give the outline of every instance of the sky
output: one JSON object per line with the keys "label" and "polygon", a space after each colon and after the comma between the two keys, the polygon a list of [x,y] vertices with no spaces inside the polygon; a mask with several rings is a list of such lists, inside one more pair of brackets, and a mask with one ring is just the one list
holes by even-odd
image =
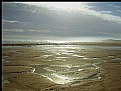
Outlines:
{"label": "sky", "polygon": [[2,2],[2,40],[67,40],[72,41],[70,40],[77,41],[86,41],[112,39],[121,39],[121,2]]}

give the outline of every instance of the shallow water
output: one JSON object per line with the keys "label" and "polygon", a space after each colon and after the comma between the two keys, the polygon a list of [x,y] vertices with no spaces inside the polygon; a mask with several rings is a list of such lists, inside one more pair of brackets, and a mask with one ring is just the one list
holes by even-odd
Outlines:
{"label": "shallow water", "polygon": [[[26,56],[24,60],[30,60],[33,62],[37,61],[36,62],[36,64],[28,64],[27,66],[35,68],[34,74],[35,73],[40,74],[43,76],[47,77],[47,78],[55,83],[60,84],[64,84],[76,81],[78,80],[96,79],[100,78],[101,68],[100,68],[96,65],[106,61],[111,60],[116,61],[114,60],[119,60],[120,63],[121,58],[114,56],[120,55],[120,53],[115,54],[117,53],[114,52],[120,51],[120,47],[114,47],[116,46],[111,47],[105,46],[90,46],[72,45],[57,45],[59,46],[54,45],[50,46],[44,45],[41,46],[25,47],[23,48],[27,49],[27,47],[29,51],[27,52],[23,50],[22,51],[20,50],[24,47],[11,47],[11,50],[9,51],[11,54],[10,56],[4,56],[4,58],[3,63],[9,65],[8,61],[9,62],[15,59],[17,55],[17,54],[14,53],[19,53],[19,59],[23,57],[22,55]],[[11,55],[13,56],[13,59],[11,60],[7,59],[12,56]],[[45,63],[46,61],[46,64],[42,64],[38,62],[42,62]],[[37,59],[35,61],[31,60],[33,59]],[[8,46],[7,48],[9,48]]]}

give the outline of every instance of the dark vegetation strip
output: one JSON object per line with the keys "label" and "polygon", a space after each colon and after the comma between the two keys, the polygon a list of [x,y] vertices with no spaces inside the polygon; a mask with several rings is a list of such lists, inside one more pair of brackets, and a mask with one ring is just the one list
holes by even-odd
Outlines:
{"label": "dark vegetation strip", "polygon": [[121,46],[121,42],[81,42],[83,43],[78,42],[74,43],[73,42],[71,43],[29,43],[15,44],[2,44],[2,46],[30,46],[43,45],[96,45],[109,46]]}

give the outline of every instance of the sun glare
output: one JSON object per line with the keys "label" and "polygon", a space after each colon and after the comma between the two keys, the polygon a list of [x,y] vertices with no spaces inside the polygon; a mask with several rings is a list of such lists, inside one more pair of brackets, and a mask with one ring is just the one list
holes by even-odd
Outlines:
{"label": "sun glare", "polygon": [[51,9],[54,9],[59,10],[57,9],[62,10],[79,10],[81,6],[82,6],[87,2],[23,2],[21,3],[26,3],[27,4],[40,6],[47,7]]}
{"label": "sun glare", "polygon": [[80,8],[80,4],[82,3],[50,3],[50,7],[51,6],[56,9],[67,10],[76,10]]}

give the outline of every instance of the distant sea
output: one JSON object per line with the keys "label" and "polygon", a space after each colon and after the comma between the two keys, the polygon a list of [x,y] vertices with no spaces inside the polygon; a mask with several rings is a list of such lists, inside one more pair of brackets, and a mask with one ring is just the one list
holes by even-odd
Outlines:
{"label": "distant sea", "polygon": [[26,41],[20,40],[12,41],[14,40],[4,40],[3,39],[2,44],[18,44],[31,43],[36,43],[34,44],[39,43],[37,44],[42,43],[66,43],[75,42],[79,42],[77,41],[64,41],[50,40],[30,40]]}
{"label": "distant sea", "polygon": [[[52,44],[69,44],[67,45],[73,44],[71,45],[76,44],[77,45],[81,43],[85,43],[86,42],[78,41],[64,41],[60,40],[62,41],[58,40],[30,40],[26,41],[22,40],[19,41],[15,40],[17,41],[13,40],[15,41],[11,40],[6,40],[2,41],[2,44],[31,44],[29,45],[33,44],[37,45],[35,44],[42,44],[46,45],[47,43],[47,45]],[[92,41],[91,42],[87,42],[87,43],[91,43]]]}

